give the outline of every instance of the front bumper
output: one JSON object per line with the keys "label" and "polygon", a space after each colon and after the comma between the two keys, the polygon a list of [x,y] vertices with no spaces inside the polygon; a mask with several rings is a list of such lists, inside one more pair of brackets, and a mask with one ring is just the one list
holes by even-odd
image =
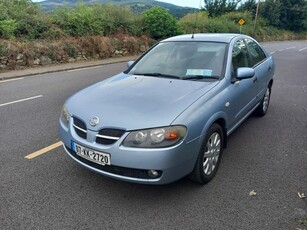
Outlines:
{"label": "front bumper", "polygon": [[[191,172],[195,165],[199,150],[199,140],[198,138],[188,143],[184,142],[172,147],[155,149],[128,148],[121,145],[122,142],[128,134],[123,135],[117,142],[111,145],[106,145],[98,144],[92,141],[91,135],[95,135],[97,133],[89,131],[87,139],[80,138],[75,132],[74,129],[68,129],[59,121],[59,134],[66,152],[71,158],[79,164],[93,171],[106,176],[117,179],[136,183],[151,184],[166,184],[177,180],[185,176]],[[111,155],[111,165],[103,166],[92,162],[77,155],[71,148],[71,140],[85,147],[101,152],[107,153]],[[150,170],[154,170],[159,173],[156,177],[152,178],[149,173]]]}

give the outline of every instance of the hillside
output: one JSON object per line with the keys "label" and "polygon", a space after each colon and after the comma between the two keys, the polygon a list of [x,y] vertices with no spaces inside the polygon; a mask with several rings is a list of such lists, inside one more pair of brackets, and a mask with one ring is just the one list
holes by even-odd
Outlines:
{"label": "hillside", "polygon": [[[107,4],[109,3],[118,5],[129,6],[132,10],[132,11],[137,13],[141,13],[149,9],[154,6],[159,6],[167,9],[169,12],[171,14],[177,18],[180,18],[189,13],[191,13],[197,11],[197,9],[188,7],[183,7],[163,2],[161,2],[153,0],[83,0],[83,3],[88,4]],[[41,6],[42,10],[47,11],[53,10],[60,7],[73,7],[77,5],[79,1],[77,0],[47,0],[37,3]]]}

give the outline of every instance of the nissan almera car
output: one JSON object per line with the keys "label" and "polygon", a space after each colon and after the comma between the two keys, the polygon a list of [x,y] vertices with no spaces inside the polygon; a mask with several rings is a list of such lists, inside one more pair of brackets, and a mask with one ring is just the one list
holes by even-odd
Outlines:
{"label": "nissan almera car", "polygon": [[193,34],[174,37],[161,41],[134,62],[128,62],[128,67],[126,71],[84,89],[69,98],[64,104],[59,121],[59,134],[66,152],[74,161],[87,168],[103,175],[117,179],[138,183],[155,184],[166,184],[177,180],[188,175],[195,181],[202,184],[209,182],[216,175],[221,159],[223,150],[226,146],[228,137],[251,113],[261,116],[266,114],[269,104],[275,67],[273,57],[268,53],[251,37],[239,34]]}

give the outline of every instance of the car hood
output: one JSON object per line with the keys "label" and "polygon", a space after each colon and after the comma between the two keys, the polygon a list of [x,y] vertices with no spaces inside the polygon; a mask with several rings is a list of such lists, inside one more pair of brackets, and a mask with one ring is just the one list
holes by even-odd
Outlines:
{"label": "car hood", "polygon": [[[77,117],[85,122],[88,129],[95,131],[105,128],[115,128],[127,130],[134,130],[154,127],[158,127],[171,125],[176,118],[193,103],[199,98],[219,83],[217,81],[206,82],[171,79],[152,77],[134,76],[121,73],[113,78],[97,83],[79,92],[73,96],[67,101],[66,105],[71,115]],[[94,128],[89,124],[89,120],[95,116],[99,117],[100,122]]]}

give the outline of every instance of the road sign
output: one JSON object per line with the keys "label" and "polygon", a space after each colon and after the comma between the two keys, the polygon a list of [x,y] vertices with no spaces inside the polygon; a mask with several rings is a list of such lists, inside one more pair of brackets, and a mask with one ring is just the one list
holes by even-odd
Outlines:
{"label": "road sign", "polygon": [[244,19],[240,19],[239,22],[239,23],[242,27],[243,23],[244,25],[245,23]]}

